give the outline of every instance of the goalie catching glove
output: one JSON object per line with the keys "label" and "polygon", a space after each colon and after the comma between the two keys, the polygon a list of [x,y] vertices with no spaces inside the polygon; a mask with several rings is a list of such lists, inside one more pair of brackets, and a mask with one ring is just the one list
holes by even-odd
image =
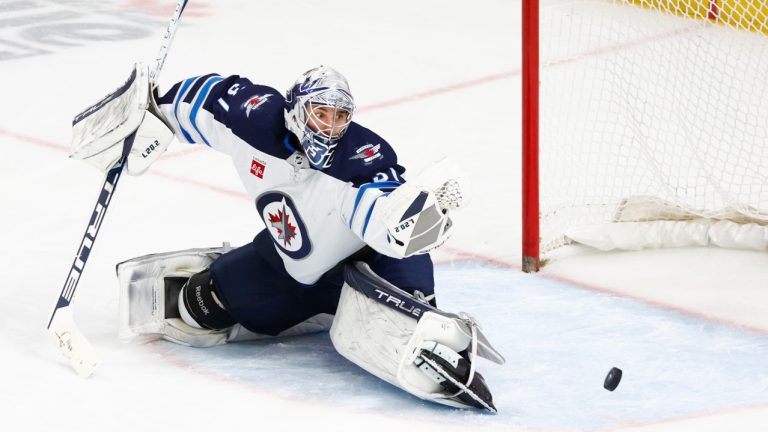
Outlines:
{"label": "goalie catching glove", "polygon": [[445,243],[452,234],[453,223],[449,215],[450,210],[457,209],[465,204],[467,193],[467,181],[454,175],[460,170],[451,162],[445,159],[417,177],[414,181],[402,184],[389,194],[383,213],[391,248],[401,257],[428,253]]}
{"label": "goalie catching glove", "polygon": [[[132,175],[142,175],[167,148],[173,139],[173,132],[168,122],[161,113],[152,94],[154,84],[149,79],[149,67],[138,62],[125,84],[74,118],[70,157],[82,160],[105,172],[117,163],[122,157],[127,155],[127,172]],[[133,140],[127,138],[135,133]]]}

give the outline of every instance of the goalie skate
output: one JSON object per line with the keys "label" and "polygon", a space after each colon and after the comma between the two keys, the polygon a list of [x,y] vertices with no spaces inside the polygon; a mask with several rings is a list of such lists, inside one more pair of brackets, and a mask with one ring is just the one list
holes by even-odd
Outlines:
{"label": "goalie skate", "polygon": [[492,395],[482,375],[474,371],[466,352],[458,353],[436,342],[431,341],[424,344],[418,357],[413,363],[424,373],[447,391],[453,395],[448,397],[466,405],[487,410],[495,414],[497,411],[492,399]]}

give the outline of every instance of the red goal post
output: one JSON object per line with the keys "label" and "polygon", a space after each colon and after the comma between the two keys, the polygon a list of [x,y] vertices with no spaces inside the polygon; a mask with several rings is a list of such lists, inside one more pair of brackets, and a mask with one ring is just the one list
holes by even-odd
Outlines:
{"label": "red goal post", "polygon": [[752,0],[523,0],[522,5],[522,223],[523,271],[535,271],[562,246],[579,243],[605,250],[698,245],[768,249],[768,66],[768,2]]}

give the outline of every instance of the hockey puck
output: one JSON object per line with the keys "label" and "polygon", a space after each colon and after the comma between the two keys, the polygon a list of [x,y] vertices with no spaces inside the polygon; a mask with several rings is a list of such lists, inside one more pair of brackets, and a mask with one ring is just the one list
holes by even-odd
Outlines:
{"label": "hockey puck", "polygon": [[605,379],[604,383],[604,387],[606,390],[613,391],[616,389],[619,384],[622,377],[622,370],[615,367],[613,367],[608,373]]}

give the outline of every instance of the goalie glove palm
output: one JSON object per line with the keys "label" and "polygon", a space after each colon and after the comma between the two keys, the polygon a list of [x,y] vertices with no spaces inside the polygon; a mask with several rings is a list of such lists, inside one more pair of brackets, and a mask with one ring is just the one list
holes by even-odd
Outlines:
{"label": "goalie glove palm", "polygon": [[427,253],[443,244],[451,235],[452,222],[448,214],[448,208],[442,208],[434,192],[420,189],[407,183],[400,186],[388,196],[384,215],[390,246],[397,255],[404,257]]}

